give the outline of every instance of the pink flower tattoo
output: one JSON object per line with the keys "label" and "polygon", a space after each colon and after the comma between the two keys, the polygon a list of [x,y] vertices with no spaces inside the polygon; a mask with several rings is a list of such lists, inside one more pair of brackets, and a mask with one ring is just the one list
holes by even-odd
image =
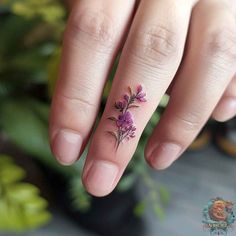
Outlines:
{"label": "pink flower tattoo", "polygon": [[121,114],[118,115],[118,117],[109,117],[108,119],[114,122],[116,126],[117,130],[115,132],[113,131],[107,131],[108,133],[114,137],[115,137],[116,141],[116,150],[117,150],[119,146],[125,139],[128,140],[135,137],[135,133],[136,129],[134,122],[133,114],[129,111],[131,108],[135,108],[139,107],[139,103],[147,101],[145,97],[146,97],[146,93],[143,91],[143,87],[140,85],[138,85],[136,91],[134,93],[130,87],[128,87],[128,91],[129,93],[124,95],[122,100],[114,103],[116,104],[114,106]]}

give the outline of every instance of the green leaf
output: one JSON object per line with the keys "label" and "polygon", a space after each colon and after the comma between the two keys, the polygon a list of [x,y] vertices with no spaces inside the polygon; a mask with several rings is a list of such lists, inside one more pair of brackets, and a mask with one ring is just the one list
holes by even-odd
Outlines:
{"label": "green leaf", "polygon": [[1,181],[5,184],[12,183],[21,180],[25,177],[25,171],[17,166],[13,165],[6,164],[1,168],[0,169],[0,177]]}
{"label": "green leaf", "polygon": [[[5,225],[2,225],[2,230],[14,230],[18,231],[24,229],[24,228],[26,225],[24,214],[21,210],[19,206],[11,202],[10,201],[7,205],[6,201],[4,204],[6,205],[5,218],[6,216]],[[2,214],[1,212],[0,214]]]}
{"label": "green leaf", "polygon": [[41,19],[50,23],[55,23],[63,18],[65,14],[65,11],[59,1],[43,0],[45,1],[29,0],[24,0],[20,1],[10,1],[9,3],[14,14],[19,15],[28,19],[33,18],[40,17]]}
{"label": "green leaf", "polygon": [[158,204],[154,204],[153,208],[154,212],[157,216],[158,217],[162,220],[164,219],[165,215],[164,209],[160,206]]}
{"label": "green leaf", "polygon": [[155,126],[156,126],[160,119],[160,114],[157,110],[152,116],[144,130],[143,135],[141,139],[141,141],[147,139],[152,133]]}
{"label": "green leaf", "polygon": [[48,205],[47,201],[44,199],[38,196],[34,196],[36,197],[31,197],[26,203],[25,201],[24,208],[25,212],[28,214],[33,214],[37,213],[40,209],[43,209],[47,207]]}
{"label": "green leaf", "polygon": [[15,164],[9,156],[4,155],[0,155],[0,164],[1,162],[0,171],[0,231],[23,231],[36,228],[48,222],[51,218],[51,214],[47,211],[46,207],[48,206],[47,201],[39,196],[39,189],[33,185],[28,183],[18,182],[22,180],[15,177],[10,177],[15,181],[4,181],[3,177],[2,172],[7,169],[13,176],[17,175],[14,173],[20,171],[25,172],[21,168]]}
{"label": "green leaf", "polygon": [[13,201],[15,201],[23,203],[28,201],[32,196],[33,195],[35,195],[39,193],[39,189],[33,185],[32,184],[24,183],[19,183],[16,185],[12,185],[8,187],[8,192],[9,190],[8,197]]}
{"label": "green leaf", "polygon": [[164,108],[168,105],[169,99],[170,98],[169,95],[165,94],[164,94],[159,104],[160,107],[164,107]]}
{"label": "green leaf", "polygon": [[13,163],[13,162],[10,156],[4,154],[0,154],[0,168],[2,168],[2,166],[8,165],[12,165]]}
{"label": "green leaf", "polygon": [[50,106],[48,104],[40,102],[36,100],[31,99],[29,102],[29,104],[32,109],[32,112],[33,110],[43,122],[45,122],[46,126],[48,123],[50,109]]}
{"label": "green leaf", "polygon": [[76,210],[77,209],[78,209],[83,212],[87,212],[90,208],[91,202],[91,197],[86,191],[83,186],[81,179],[82,178],[72,178],[70,182],[70,190],[69,190],[71,195],[72,201],[72,203]]}
{"label": "green leaf", "polygon": [[107,98],[110,92],[112,85],[112,81],[111,80],[107,80],[106,85],[105,83],[105,87],[103,93],[102,100],[105,101],[106,101]]}
{"label": "green leaf", "polygon": [[63,167],[56,162],[52,154],[49,146],[48,131],[47,123],[43,119],[43,113],[46,112],[41,110],[48,108],[36,108],[39,102],[28,101],[27,99],[21,99],[17,100],[7,100],[2,103],[0,109],[2,112],[0,113],[1,125],[11,141],[27,153],[45,163],[57,171],[67,176],[77,174],[73,166],[69,167]]}
{"label": "green leaf", "polygon": [[8,55],[8,57],[10,52],[11,54],[12,55],[13,55],[20,50],[21,50],[24,44],[23,42],[24,38],[24,35],[28,32],[29,28],[36,24],[35,23],[34,21],[28,21],[20,17],[15,15],[10,15],[12,16],[8,17],[4,20],[2,20],[2,24],[0,30],[0,36],[1,34],[0,41],[0,55]]}
{"label": "green leaf", "polygon": [[48,68],[48,90],[50,97],[53,95],[55,88],[58,77],[59,63],[60,62],[61,50],[60,48],[56,48],[50,60],[49,59]]}
{"label": "green leaf", "polygon": [[0,179],[3,184],[7,184],[16,182],[17,181],[22,180],[25,176],[25,171],[21,168],[17,166],[13,163],[11,158],[9,156],[2,154],[0,156]]}
{"label": "green leaf", "polygon": [[48,139],[47,128],[42,122],[27,105],[27,102],[21,101],[7,101],[3,104],[1,118],[3,128],[7,133],[9,137],[12,141],[32,155],[47,157],[47,158],[52,157],[49,147],[48,143]]}
{"label": "green leaf", "polygon": [[136,206],[135,205],[134,212],[135,216],[139,217],[144,213],[146,206],[146,202],[144,201],[139,202]]}
{"label": "green leaf", "polygon": [[117,121],[117,118],[113,117],[109,117],[108,119],[112,121]]}
{"label": "green leaf", "polygon": [[118,191],[126,191],[132,187],[135,182],[137,178],[137,176],[133,173],[129,173],[131,174],[125,175],[123,176],[120,181],[117,187]]}
{"label": "green leaf", "polygon": [[132,92],[132,90],[130,86],[129,87],[128,85],[128,90],[130,95],[134,94]]}
{"label": "green leaf", "polygon": [[160,119],[160,113],[156,111],[152,116],[150,120],[150,124],[152,127],[156,126],[157,122],[158,123]]}
{"label": "green leaf", "polygon": [[29,229],[33,229],[45,224],[49,222],[52,217],[50,213],[48,212],[42,211],[44,212],[38,212],[38,213],[33,215],[28,218],[27,219],[29,227]]}
{"label": "green leaf", "polygon": [[170,199],[170,194],[168,190],[165,186],[160,186],[159,189],[160,198],[163,204],[166,205],[169,203]]}
{"label": "green leaf", "polygon": [[117,141],[117,136],[115,132],[109,131],[106,132],[116,138]]}

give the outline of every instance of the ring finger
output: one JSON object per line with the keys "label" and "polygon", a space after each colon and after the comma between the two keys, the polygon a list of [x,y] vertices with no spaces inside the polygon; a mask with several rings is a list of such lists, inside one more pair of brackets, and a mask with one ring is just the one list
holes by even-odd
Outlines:
{"label": "ring finger", "polygon": [[158,169],[163,169],[169,166],[188,146],[191,143],[211,114],[224,92],[235,72],[236,52],[236,26],[235,18],[228,7],[224,3],[224,1],[215,1],[209,0],[207,1],[201,1],[194,7],[190,28],[185,57],[177,74],[176,80],[171,92],[170,100],[166,110],[149,141],[145,151],[147,161],[154,167]]}

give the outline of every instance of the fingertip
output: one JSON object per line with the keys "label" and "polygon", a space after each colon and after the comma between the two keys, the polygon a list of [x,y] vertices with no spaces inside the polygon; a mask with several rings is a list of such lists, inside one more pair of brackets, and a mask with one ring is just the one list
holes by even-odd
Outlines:
{"label": "fingertip", "polygon": [[85,170],[83,174],[83,182],[84,186],[89,193],[94,196],[98,197],[102,197],[107,195],[111,193],[115,187],[117,178],[118,177],[119,169],[117,165],[108,161],[102,160],[94,160],[88,169],[85,165]]}
{"label": "fingertip", "polygon": [[231,97],[223,97],[225,98],[221,99],[214,111],[212,115],[212,116],[215,120],[220,122],[224,122],[232,118],[236,115],[236,99]]}
{"label": "fingertip", "polygon": [[51,147],[52,151],[53,154],[59,163],[66,166],[71,165],[78,159],[82,145],[83,140],[81,135],[78,133],[74,131],[66,129],[63,129],[58,131],[58,132],[54,137],[52,141]]}
{"label": "fingertip", "polygon": [[174,143],[171,143],[166,142],[158,144],[157,144],[153,151],[151,153],[147,151],[147,154],[146,159],[149,165],[153,168],[157,170],[163,170],[169,167],[179,156],[182,150],[182,148],[178,145]]}

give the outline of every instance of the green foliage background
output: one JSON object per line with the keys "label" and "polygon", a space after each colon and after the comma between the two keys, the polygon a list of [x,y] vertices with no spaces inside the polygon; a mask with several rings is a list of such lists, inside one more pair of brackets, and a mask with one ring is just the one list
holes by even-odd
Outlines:
{"label": "green foliage background", "polygon": [[39,196],[39,189],[32,185],[28,183],[21,182],[25,175],[26,174],[24,170],[18,166],[14,164],[10,157],[5,155],[0,155],[0,229],[5,231],[10,230],[19,231],[28,229],[32,229],[46,223],[51,218],[51,214],[46,210],[47,203],[44,199]]}
{"label": "green foliage background", "polygon": [[[56,81],[61,48],[61,36],[65,26],[67,12],[65,6],[58,0],[4,0],[0,8],[0,112],[0,129],[7,136],[10,141],[30,155],[62,175],[69,180],[69,191],[74,207],[84,211],[88,210],[90,205],[90,197],[84,190],[80,177],[82,170],[83,162],[86,152],[84,153],[81,161],[70,167],[62,167],[53,158],[49,148],[47,131],[50,100],[54,87]],[[143,157],[143,152],[146,141],[160,117],[162,108],[159,108],[151,119],[144,132],[137,150],[134,157],[129,166],[129,174],[122,178],[118,187],[118,191],[124,191],[130,188],[139,176],[147,186],[148,192],[145,198],[137,206],[133,211],[137,216],[142,214],[147,203],[152,203],[154,211],[159,217],[163,218],[164,214],[164,207],[169,198],[169,194],[165,187],[158,184],[152,178]],[[15,225],[9,225],[8,229],[24,228],[39,226],[43,220],[38,219],[38,224],[30,222],[17,227],[18,213],[14,212],[11,217],[15,220]],[[109,92],[118,61],[117,59],[104,91],[103,102],[104,103]],[[4,207],[3,196],[0,191],[0,207]],[[166,96],[161,103],[163,108],[168,101]],[[2,227],[0,214],[0,229],[4,228]]]}

